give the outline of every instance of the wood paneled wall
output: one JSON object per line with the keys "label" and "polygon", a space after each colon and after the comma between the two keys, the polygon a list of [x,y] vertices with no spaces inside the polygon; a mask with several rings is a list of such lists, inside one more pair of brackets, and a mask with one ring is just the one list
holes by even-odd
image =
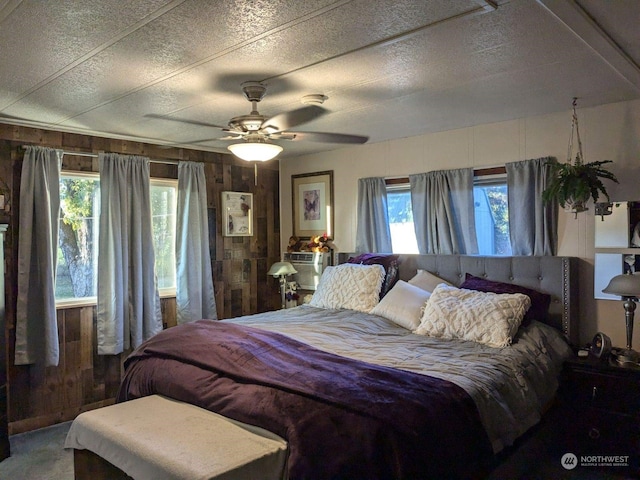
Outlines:
{"label": "wood paneled wall", "polygon": [[[207,182],[213,279],[219,319],[273,310],[279,306],[278,282],[266,275],[270,265],[280,258],[279,180],[277,160],[258,165],[257,185],[254,184],[254,167],[229,155],[184,149],[160,147],[142,143],[0,124],[0,193],[7,196],[10,208],[0,214],[0,223],[8,223],[6,291],[7,308],[6,325],[6,356],[8,379],[8,416],[10,434],[18,433],[73,419],[78,413],[113,403],[122,376],[122,364],[127,353],[113,356],[98,356],[96,346],[96,317],[95,306],[59,309],[57,314],[61,361],[58,366],[40,370],[32,366],[16,366],[13,361],[15,341],[16,278],[20,175],[23,155],[22,145],[30,144],[83,152],[109,152],[144,155],[154,159],[169,159],[204,162]],[[250,237],[222,237],[220,207],[222,191],[238,191],[254,193],[254,235]],[[62,169],[89,171],[97,171],[97,161],[89,157],[65,155]],[[176,325],[175,298],[164,298],[161,303],[165,328]],[[153,177],[177,178],[177,166],[152,163],[151,172]]]}

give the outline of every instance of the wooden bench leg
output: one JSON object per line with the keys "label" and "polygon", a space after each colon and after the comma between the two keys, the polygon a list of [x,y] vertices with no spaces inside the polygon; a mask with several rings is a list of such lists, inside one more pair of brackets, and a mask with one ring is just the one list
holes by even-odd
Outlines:
{"label": "wooden bench leg", "polygon": [[134,480],[124,472],[115,466],[89,450],[83,449],[74,449],[74,476],[75,480]]}

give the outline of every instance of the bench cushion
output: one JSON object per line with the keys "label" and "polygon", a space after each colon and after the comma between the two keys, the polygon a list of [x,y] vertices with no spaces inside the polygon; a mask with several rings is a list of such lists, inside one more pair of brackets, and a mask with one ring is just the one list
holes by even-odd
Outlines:
{"label": "bench cushion", "polygon": [[157,395],[153,395],[79,414],[72,424],[65,443],[65,448],[88,449],[106,460],[137,480],[178,479],[278,479],[284,476],[287,453],[287,444],[283,439],[265,430],[234,421],[204,409]]}

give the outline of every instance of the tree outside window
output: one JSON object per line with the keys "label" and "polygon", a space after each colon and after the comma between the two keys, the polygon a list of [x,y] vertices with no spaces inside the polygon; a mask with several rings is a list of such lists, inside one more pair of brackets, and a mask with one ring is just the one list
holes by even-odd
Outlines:
{"label": "tree outside window", "polygon": [[[78,173],[62,172],[60,180],[60,214],[58,256],[58,265],[56,275],[56,300],[66,302],[90,301],[96,298],[100,199],[99,175],[92,173]],[[171,294],[175,288],[175,241],[177,180],[151,179],[150,191],[152,212],[152,224],[158,286],[162,293]]]}

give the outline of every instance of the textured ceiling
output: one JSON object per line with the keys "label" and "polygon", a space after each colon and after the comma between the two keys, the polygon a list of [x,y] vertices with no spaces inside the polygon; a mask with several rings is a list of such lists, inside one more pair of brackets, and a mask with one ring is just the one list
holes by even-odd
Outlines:
{"label": "textured ceiling", "polygon": [[[175,121],[181,119],[220,125],[251,110],[239,87],[243,81],[262,81],[268,86],[267,96],[257,105],[261,114],[269,116],[301,107],[301,98],[308,94],[326,94],[327,115],[295,128],[300,131],[338,132],[369,136],[373,142],[570,109],[572,97],[577,96],[582,107],[640,98],[640,0],[522,0],[489,2],[481,0],[253,0],[237,1],[141,0],[133,2],[118,0],[0,0],[0,122],[163,144],[178,144],[204,150],[225,151],[229,141],[214,140],[225,135],[218,129]],[[287,156],[339,148],[338,144],[278,140]]]}

